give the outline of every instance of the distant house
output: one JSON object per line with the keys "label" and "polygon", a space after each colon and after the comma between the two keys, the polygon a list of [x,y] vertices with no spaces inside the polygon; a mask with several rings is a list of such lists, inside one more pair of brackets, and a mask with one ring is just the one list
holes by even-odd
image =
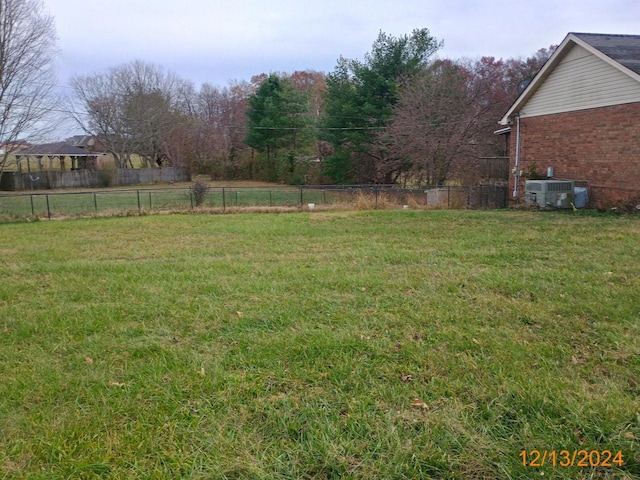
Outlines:
{"label": "distant house", "polygon": [[589,188],[591,206],[609,206],[621,201],[628,202],[640,200],[640,35],[617,35],[582,33],[569,33],[551,57],[499,122],[505,127],[495,133],[509,135],[510,167],[510,190],[515,198],[523,197],[526,176],[536,170],[540,175],[548,172],[555,179],[573,180]]}
{"label": "distant house", "polygon": [[[59,159],[61,171],[67,169],[66,159],[70,159],[70,170],[84,169],[91,170],[96,169],[98,153],[92,152],[86,150],[69,144],[65,142],[58,142],[47,144],[35,145],[29,148],[22,150],[15,154],[18,171],[22,173],[22,160],[27,160],[31,158],[37,159],[38,165],[38,170],[42,171],[48,168],[43,164],[43,160],[48,160],[49,164],[49,169],[52,169],[53,159]],[[27,169],[30,172],[30,162],[26,161]]]}
{"label": "distant house", "polygon": [[65,139],[65,142],[75,147],[81,148],[85,148],[91,146],[95,143],[95,137],[88,135],[76,135]]}
{"label": "distant house", "polygon": [[98,140],[95,136],[91,135],[76,135],[66,139],[64,142],[75,147],[91,152],[96,152],[105,150],[104,146]]}
{"label": "distant house", "polygon": [[0,146],[0,155],[4,155],[6,153],[13,153],[30,148],[31,144],[24,140],[14,140],[16,141],[1,143]]}

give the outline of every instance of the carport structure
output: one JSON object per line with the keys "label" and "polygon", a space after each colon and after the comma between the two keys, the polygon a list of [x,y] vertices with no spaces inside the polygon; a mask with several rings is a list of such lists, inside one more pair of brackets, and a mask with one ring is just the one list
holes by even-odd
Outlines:
{"label": "carport structure", "polygon": [[15,155],[18,171],[22,173],[22,160],[27,160],[27,172],[31,173],[29,158],[36,158],[38,163],[38,171],[44,171],[43,159],[48,159],[49,163],[49,170],[53,170],[53,162],[56,157],[59,161],[61,170],[66,170],[66,159],[69,158],[71,163],[71,170],[94,170],[97,166],[97,157],[102,154],[93,152],[88,152],[81,148],[76,147],[65,142],[52,143],[37,145],[21,151]]}

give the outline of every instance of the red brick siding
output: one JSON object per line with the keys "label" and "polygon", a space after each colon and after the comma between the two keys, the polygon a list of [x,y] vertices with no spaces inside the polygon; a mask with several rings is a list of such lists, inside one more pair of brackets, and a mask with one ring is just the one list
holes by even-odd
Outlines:
{"label": "red brick siding", "polygon": [[[607,206],[640,196],[640,103],[635,103],[538,117],[520,118],[521,139],[520,158],[520,170],[526,172],[534,162],[539,173],[545,173],[548,167],[554,167],[554,178],[589,182],[591,189],[591,207]],[[511,155],[511,168],[515,166],[516,126],[513,122],[510,149]],[[521,179],[520,198],[524,193],[524,179]],[[512,174],[509,186],[513,192],[514,178]]]}

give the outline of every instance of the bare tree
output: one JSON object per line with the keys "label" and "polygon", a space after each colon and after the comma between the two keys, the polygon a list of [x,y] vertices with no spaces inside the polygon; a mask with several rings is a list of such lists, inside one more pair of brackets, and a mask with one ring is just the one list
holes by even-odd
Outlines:
{"label": "bare tree", "polygon": [[58,101],[55,91],[56,78],[53,67],[56,44],[56,36],[54,19],[44,11],[43,3],[39,0],[0,0],[0,137],[3,153],[0,157],[0,177],[8,165],[13,153],[21,140],[28,138],[35,139],[49,131],[54,125],[46,121],[54,111]]}
{"label": "bare tree", "polygon": [[199,162],[199,168],[216,177],[234,177],[241,168],[242,151],[247,149],[243,142],[246,131],[246,117],[247,99],[253,89],[247,82],[233,84],[228,87],[220,88],[207,83],[203,84],[197,96],[196,116],[197,122],[197,128],[194,132],[194,145],[196,145],[195,159]]}
{"label": "bare tree", "polygon": [[[71,82],[76,97],[81,103],[80,108],[73,110],[76,120],[86,133],[97,137],[101,146],[111,153],[118,168],[126,168],[129,163],[134,147],[134,139],[128,136],[127,131],[128,127],[123,105],[123,98],[117,75],[113,72],[109,75],[96,75],[84,77],[74,77]],[[84,112],[80,111],[83,107],[86,111],[86,118]]]}
{"label": "bare tree", "polygon": [[434,62],[417,75],[406,79],[401,85],[398,103],[394,108],[392,118],[387,129],[379,135],[377,145],[388,152],[384,161],[378,163],[378,175],[385,174],[395,181],[403,175],[407,178],[432,184],[453,178],[467,182],[477,181],[478,175],[479,158],[505,154],[501,139],[492,133],[496,130],[496,121],[517,96],[517,85],[523,79],[532,78],[552,53],[554,46],[540,51],[525,60],[497,60],[492,57],[483,57],[476,61],[461,61],[441,60]]}
{"label": "bare tree", "polygon": [[403,85],[398,103],[394,109],[394,114],[386,131],[379,136],[380,140],[394,155],[382,166],[387,171],[407,173],[414,179],[431,184],[443,181],[449,177],[457,161],[474,154],[473,139],[477,122],[481,112],[470,90],[470,77],[468,71],[455,63],[446,60],[435,62],[421,74],[411,78]]}
{"label": "bare tree", "polygon": [[85,113],[76,115],[76,119],[87,134],[95,135],[112,155],[119,169],[131,166],[131,155],[138,154],[146,166],[167,162],[173,165],[184,164],[183,146],[173,143],[185,141],[184,130],[193,106],[193,88],[190,83],[157,66],[138,61],[111,69],[105,73],[88,76],[75,76],[70,83]]}

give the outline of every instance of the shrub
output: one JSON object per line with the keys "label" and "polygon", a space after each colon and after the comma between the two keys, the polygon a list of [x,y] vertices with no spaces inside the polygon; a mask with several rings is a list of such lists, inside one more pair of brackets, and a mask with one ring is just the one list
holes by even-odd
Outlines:
{"label": "shrub", "polygon": [[198,207],[202,206],[205,202],[208,196],[210,190],[210,186],[205,183],[200,181],[196,181],[190,188],[190,193],[191,201],[193,206]]}
{"label": "shrub", "polygon": [[100,173],[105,187],[110,187],[115,185],[117,177],[117,165],[113,162],[105,162],[103,165]]}

